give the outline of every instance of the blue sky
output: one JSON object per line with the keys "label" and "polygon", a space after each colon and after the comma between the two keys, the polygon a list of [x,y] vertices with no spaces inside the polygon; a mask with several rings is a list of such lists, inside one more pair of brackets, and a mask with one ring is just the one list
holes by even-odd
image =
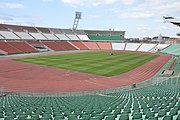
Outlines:
{"label": "blue sky", "polygon": [[161,33],[162,35],[175,36],[180,30],[180,28],[176,26],[169,23],[163,23],[163,19],[162,17],[167,15],[176,17],[180,17],[180,0],[0,0],[0,23],[6,23],[22,25],[40,26],[44,27],[67,28],[72,28],[72,26],[75,14],[75,11],[82,11],[82,19],[79,24],[78,28],[85,29],[100,29],[107,30],[110,28],[117,30],[125,30],[126,32],[125,37],[143,37],[147,36],[151,37],[159,35]]}

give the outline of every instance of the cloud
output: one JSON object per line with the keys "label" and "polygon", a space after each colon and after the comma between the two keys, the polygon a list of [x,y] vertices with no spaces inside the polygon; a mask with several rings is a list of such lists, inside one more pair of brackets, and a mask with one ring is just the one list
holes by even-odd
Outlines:
{"label": "cloud", "polygon": [[98,15],[87,15],[87,19],[90,20],[98,19],[100,16]]}
{"label": "cloud", "polygon": [[119,1],[126,5],[132,5],[134,2],[134,0],[121,0]]}
{"label": "cloud", "polygon": [[117,3],[122,3],[126,5],[128,5],[133,4],[134,0],[60,0],[64,3],[72,6],[77,6],[75,7],[79,6],[83,7],[81,6],[88,7],[96,7],[102,5],[112,4]]}
{"label": "cloud", "polygon": [[64,3],[68,5],[70,5],[77,8],[78,7],[96,7],[102,5],[108,5],[117,6],[118,4],[118,7],[115,7],[109,8],[109,12],[112,14],[114,14],[120,18],[131,19],[144,19],[151,18],[162,15],[161,16],[169,14],[176,12],[179,13],[180,11],[180,1],[178,0],[143,0],[139,1],[135,0],[60,0]]}
{"label": "cloud", "polygon": [[139,25],[139,27],[138,25],[136,29],[139,31],[145,31],[150,30],[150,26],[148,25]]}
{"label": "cloud", "polygon": [[0,8],[6,8],[11,9],[24,8],[24,5],[19,3],[12,3],[4,2],[0,2]]}
{"label": "cloud", "polygon": [[39,16],[35,16],[21,15],[15,15],[3,13],[1,13],[0,16],[0,23],[2,23],[6,24],[4,23],[9,24],[15,24],[22,25],[20,24],[27,25],[35,25],[34,20],[36,20],[36,19],[41,17]]}
{"label": "cloud", "polygon": [[0,20],[3,21],[9,21],[13,20],[13,18],[5,16],[0,16]]}
{"label": "cloud", "polygon": [[41,0],[44,2],[51,2],[55,0],[53,0]]}
{"label": "cloud", "polygon": [[143,12],[139,11],[128,11],[124,12],[118,12],[120,13],[119,17],[121,18],[134,19],[141,19],[150,18],[154,16],[154,14],[150,12],[146,11]]}
{"label": "cloud", "polygon": [[124,9],[120,8],[110,8],[109,11],[115,13],[118,17],[122,18],[131,19],[143,19],[155,17],[157,16],[170,14],[175,12],[179,13],[180,11],[180,1],[178,0],[148,0],[144,0],[139,3],[130,7]]}
{"label": "cloud", "polygon": [[12,15],[0,13],[0,23],[3,23],[13,21],[14,19]]}

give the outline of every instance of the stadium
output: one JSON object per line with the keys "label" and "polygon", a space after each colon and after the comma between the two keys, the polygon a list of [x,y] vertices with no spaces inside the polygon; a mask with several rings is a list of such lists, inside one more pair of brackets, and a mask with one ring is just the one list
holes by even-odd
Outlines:
{"label": "stadium", "polygon": [[167,44],[139,42],[127,42],[125,39],[125,31],[107,30],[77,30],[78,20],[80,16],[76,15],[73,29],[54,28],[48,27],[31,26],[4,24],[0,24],[0,112],[0,120],[180,120],[180,58],[180,44]]}

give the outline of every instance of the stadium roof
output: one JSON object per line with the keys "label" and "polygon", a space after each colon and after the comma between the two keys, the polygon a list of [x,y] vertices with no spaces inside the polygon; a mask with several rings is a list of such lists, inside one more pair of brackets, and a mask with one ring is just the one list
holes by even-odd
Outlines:
{"label": "stadium roof", "polygon": [[164,22],[168,22],[178,26],[180,27],[180,18],[169,17],[165,17],[164,15],[163,19],[164,17]]}

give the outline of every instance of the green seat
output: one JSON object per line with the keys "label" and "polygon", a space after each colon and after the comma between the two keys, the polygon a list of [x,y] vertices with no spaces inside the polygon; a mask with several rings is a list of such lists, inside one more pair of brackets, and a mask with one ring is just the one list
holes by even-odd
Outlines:
{"label": "green seat", "polygon": [[[99,115],[95,115],[94,118],[104,119],[102,118],[106,117],[102,114],[97,114]],[[92,117],[91,116],[91,118],[92,118]]]}
{"label": "green seat", "polygon": [[103,119],[96,117],[92,117],[94,118],[90,118],[90,120],[101,120]]}
{"label": "green seat", "polygon": [[138,119],[142,118],[142,114],[138,112],[137,112],[133,114],[133,119]]}
{"label": "green seat", "polygon": [[180,113],[177,118],[177,120],[180,120]]}
{"label": "green seat", "polygon": [[18,116],[18,120],[24,120],[28,117],[25,115],[20,115],[22,116]]}
{"label": "green seat", "polygon": [[[98,114],[102,113],[102,110],[101,109],[97,109],[93,112]],[[109,109],[108,111],[110,112],[113,111]]]}
{"label": "green seat", "polygon": [[5,113],[5,116],[7,116],[11,117],[16,118],[16,114],[12,113]]}
{"label": "green seat", "polygon": [[126,114],[131,113],[131,110],[130,109],[126,109],[121,113]]}
{"label": "green seat", "polygon": [[39,115],[31,115],[31,118],[37,120],[35,119],[39,119]]}
{"label": "green seat", "polygon": [[169,112],[170,111],[170,107],[166,107],[164,108],[166,112]]}
{"label": "green seat", "polygon": [[177,105],[172,108],[176,109],[180,110],[180,106]]}
{"label": "green seat", "polygon": [[146,113],[150,112],[150,109],[146,108],[147,109],[143,109],[143,114],[146,115]]}
{"label": "green seat", "polygon": [[38,120],[52,120],[52,118],[44,117],[43,117]]}
{"label": "green seat", "polygon": [[81,110],[77,110],[73,112],[77,115],[79,115],[83,112]]}
{"label": "green seat", "polygon": [[117,115],[121,113],[121,111],[119,110],[117,110],[112,113],[116,115]]}
{"label": "green seat", "polygon": [[55,115],[54,120],[63,120],[64,118],[64,116],[56,116]]}
{"label": "green seat", "polygon": [[145,118],[155,117],[154,116],[154,112],[150,112],[150,111],[146,113],[146,117]]}
{"label": "green seat", "polygon": [[73,120],[78,117],[76,116],[78,115],[73,114],[69,114],[71,115],[68,115],[68,120]]}
{"label": "green seat", "polygon": [[73,120],[85,120],[87,119],[82,119],[76,118]]}
{"label": "green seat", "polygon": [[171,115],[165,115],[163,119],[164,120],[173,120],[173,116]]}
{"label": "green seat", "polygon": [[4,118],[4,116],[1,112],[0,114],[0,118]]}
{"label": "green seat", "polygon": [[121,114],[119,120],[129,120],[129,114]]}
{"label": "green seat", "polygon": [[171,108],[175,107],[173,106],[175,105],[171,103],[169,106]]}
{"label": "green seat", "polygon": [[92,112],[87,110],[83,112],[85,113],[83,114],[91,114]]}
{"label": "green seat", "polygon": [[178,109],[173,109],[170,111],[170,115],[177,115],[178,113]]}
{"label": "green seat", "polygon": [[140,112],[140,109],[138,108],[134,108],[133,111],[136,112]]}
{"label": "green seat", "polygon": [[106,116],[105,120],[115,120],[115,116],[113,115],[109,115],[111,116]]}
{"label": "green seat", "polygon": [[158,117],[164,117],[162,116],[166,115],[166,111],[163,109],[158,112]]}
{"label": "green seat", "polygon": [[149,119],[147,120],[158,120],[158,118],[156,117],[149,117]]}
{"label": "green seat", "polygon": [[54,111],[53,116],[63,116],[63,114],[59,112],[55,112]]}
{"label": "green seat", "polygon": [[[96,116],[97,115],[99,114],[97,113],[93,113],[95,112],[91,113],[91,118],[92,117]],[[109,113],[105,113],[104,111],[103,115],[109,115]],[[90,115],[90,114],[86,114],[89,115]]]}
{"label": "green seat", "polygon": [[14,120],[14,117],[10,116],[6,116],[5,118],[4,116],[4,120]]}
{"label": "green seat", "polygon": [[51,117],[42,117],[41,120],[51,120],[53,118]]}
{"label": "green seat", "polygon": [[86,120],[90,119],[90,114],[85,114],[81,115],[82,120],[83,119],[88,119]]}
{"label": "green seat", "polygon": [[154,113],[158,113],[159,112],[159,108],[154,108],[153,111]]}

